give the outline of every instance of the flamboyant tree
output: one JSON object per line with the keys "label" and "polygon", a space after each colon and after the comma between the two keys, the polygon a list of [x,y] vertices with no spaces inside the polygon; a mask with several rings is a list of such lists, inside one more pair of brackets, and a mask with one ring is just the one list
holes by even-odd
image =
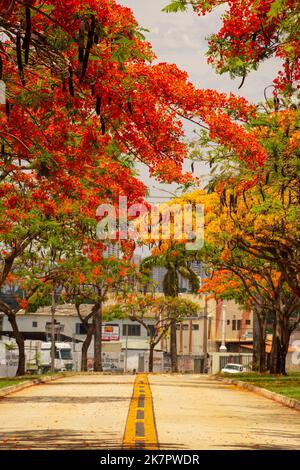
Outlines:
{"label": "flamboyant tree", "polygon": [[147,294],[141,294],[133,293],[120,298],[120,304],[111,308],[111,312],[120,317],[124,317],[139,323],[146,329],[149,340],[149,372],[153,372],[154,355],[154,351],[159,342],[169,334],[171,327],[178,322],[182,321],[185,317],[197,315],[199,308],[198,304],[187,299],[176,297],[158,296]]}
{"label": "flamboyant tree", "polygon": [[[253,311],[254,316],[253,333],[253,370],[257,370],[262,373],[267,370],[266,344],[267,326],[273,312],[273,308],[271,312],[266,309],[264,297],[265,295],[265,285],[263,285],[263,277],[259,277],[246,270],[241,271],[241,277],[234,273],[229,269],[220,269],[217,264],[211,267],[210,277],[203,280],[199,293],[208,293],[217,299],[226,300],[233,300],[243,308]],[[252,274],[256,282],[252,282]],[[209,267],[207,264],[207,271],[209,272]]]}
{"label": "flamboyant tree", "polygon": [[[112,164],[109,173],[102,172],[101,163],[85,175],[81,175],[82,188],[78,187],[70,192],[68,187],[61,187],[57,178],[47,177],[35,182],[31,181],[22,185],[12,181],[3,183],[7,190],[1,199],[0,205],[1,221],[1,287],[5,287],[15,273],[27,279],[35,279],[33,291],[31,287],[26,290],[26,300],[30,299],[41,279],[45,278],[52,281],[60,274],[53,268],[52,263],[76,247],[86,246],[87,254],[95,260],[96,256],[101,257],[104,248],[101,242],[97,243],[95,231],[97,222],[96,209],[101,202],[116,204],[119,195],[126,194],[130,202],[139,202],[145,193],[144,185],[131,176],[129,169],[120,167]],[[24,305],[24,300],[19,306],[12,308],[2,300],[0,304],[2,311],[7,315],[10,322],[19,347],[20,367],[18,371],[19,376],[23,374],[25,365],[24,354],[24,342],[17,326],[17,312]],[[39,252],[46,252],[46,258],[41,259]],[[49,271],[54,275],[49,279]],[[123,181],[122,175],[126,176]]]}
{"label": "flamboyant tree", "polygon": [[261,62],[273,56],[283,61],[283,67],[274,81],[275,86],[280,92],[292,93],[299,87],[300,69],[299,54],[300,50],[299,31],[298,25],[299,19],[299,5],[297,0],[232,0],[228,2],[224,0],[174,0],[164,10],[168,12],[185,11],[190,4],[199,16],[206,15],[223,5],[227,10],[221,9],[222,26],[218,32],[213,34],[209,37],[208,62],[214,65],[218,73],[228,72],[234,77],[238,76],[242,77],[242,85],[249,72],[257,69]]}
{"label": "flamboyant tree", "polygon": [[[235,150],[241,160],[261,166],[265,158],[264,150],[242,124],[254,114],[254,109],[242,99],[208,90],[197,90],[187,81],[187,75],[173,65],[161,64],[153,65],[154,56],[148,43],[144,39],[130,10],[108,0],[60,1],[16,0],[1,2],[0,21],[2,34],[0,48],[0,77],[6,88],[6,105],[1,105],[0,122],[1,159],[0,163],[1,261],[1,286],[4,285],[16,262],[21,261],[38,248],[40,242],[49,249],[53,246],[53,231],[73,229],[82,235],[82,228],[91,220],[95,222],[96,207],[103,201],[115,204],[119,195],[125,195],[133,202],[141,201],[146,189],[133,175],[132,161],[141,160],[149,166],[152,174],[166,181],[190,182],[191,175],[182,175],[181,165],[188,152],[183,140],[182,118],[198,121],[208,126],[211,137]],[[9,317],[15,323],[16,311]]]}
{"label": "flamboyant tree", "polygon": [[[207,123],[214,138],[232,142],[243,157],[252,155],[258,162],[264,158],[261,150],[233,119],[244,119],[254,112],[242,98],[230,97],[208,90],[196,90],[187,80],[187,74],[179,71],[176,66],[164,64],[152,65],[153,55],[149,45],[142,37],[130,10],[107,0],[86,0],[80,3],[76,0],[64,3],[53,0],[42,2],[34,1],[26,3],[16,0],[13,4],[8,18],[4,11],[0,17],[1,25],[8,38],[2,45],[2,79],[6,82],[7,96],[7,112],[17,113],[11,117],[11,126],[16,122],[16,127],[1,132],[22,147],[22,154],[32,148],[32,133],[38,133],[39,145],[48,147],[45,137],[54,141],[60,153],[58,162],[52,150],[43,156],[43,171],[54,170],[57,165],[61,171],[61,146],[70,144],[67,139],[70,119],[76,136],[83,122],[89,119],[93,121],[94,133],[89,139],[95,140],[96,128],[102,139],[98,138],[99,151],[105,154],[112,139],[119,150],[147,163],[154,174],[169,181],[178,180],[187,181],[189,177],[180,175],[180,169],[187,152],[182,140],[183,135],[181,117],[198,118]],[[46,135],[38,131],[43,112],[48,123]],[[26,132],[24,138],[19,133],[23,130],[17,121],[18,112],[22,112],[20,119]],[[74,154],[72,161],[74,167],[77,160]]]}
{"label": "flamboyant tree", "polygon": [[[94,371],[102,371],[102,334],[103,312],[104,304],[109,298],[109,294],[113,295],[129,293],[130,279],[131,276],[135,275],[136,269],[129,260],[112,257],[102,257],[102,260],[95,261],[88,256],[75,260],[74,259],[66,261],[68,265],[72,264],[77,267],[77,273],[73,270],[69,270],[70,276],[66,275],[63,284],[66,297],[79,306],[84,300],[89,303],[93,303],[93,308],[91,312],[92,328],[94,336]],[[85,371],[87,355],[91,335],[88,335],[83,349],[82,364]],[[84,324],[89,325],[85,320]]]}
{"label": "flamboyant tree", "polygon": [[[278,251],[274,257],[266,256],[269,250],[269,244],[280,238],[284,245],[285,232],[284,227],[292,226],[291,232],[295,237],[297,233],[297,225],[293,217],[298,209],[297,200],[293,201],[293,196],[287,200],[281,196],[281,181],[274,179],[269,175],[267,182],[261,182],[256,187],[252,184],[243,194],[239,182],[232,179],[227,181],[228,187],[219,193],[207,194],[203,191],[197,191],[172,200],[177,206],[196,202],[205,206],[205,242],[204,246],[197,255],[211,271],[225,270],[230,272],[234,282],[238,282],[243,290],[234,294],[234,298],[240,303],[245,304],[247,300],[255,312],[261,325],[261,345],[264,340],[264,332],[263,328],[267,312],[274,315],[274,328],[273,347],[271,361],[271,371],[275,373],[285,373],[285,360],[288,349],[290,334],[298,323],[300,308],[299,287],[293,290],[292,283],[287,280],[286,270],[281,270],[282,256]],[[168,250],[171,242],[164,241],[160,248],[162,254]],[[259,245],[263,254],[248,249],[248,245]],[[227,284],[225,293],[230,295]],[[292,278],[295,282],[298,274]],[[288,231],[286,237],[290,236]]]}

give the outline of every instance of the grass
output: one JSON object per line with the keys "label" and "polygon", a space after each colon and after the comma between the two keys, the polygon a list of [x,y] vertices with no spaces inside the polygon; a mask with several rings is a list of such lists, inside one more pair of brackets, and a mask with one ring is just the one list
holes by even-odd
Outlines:
{"label": "grass", "polygon": [[15,385],[16,385],[25,381],[26,380],[19,378],[21,379],[13,379],[15,380],[8,378],[4,378],[6,379],[0,379],[0,389],[1,389]]}
{"label": "grass", "polygon": [[237,374],[222,374],[222,376],[243,381],[254,385],[288,397],[300,400],[300,372],[291,372],[286,376],[282,376],[266,374],[251,373]]}
{"label": "grass", "polygon": [[51,376],[52,375],[57,375],[55,374],[47,373],[49,374],[35,375],[28,375],[17,377],[12,377],[0,378],[0,389],[13,386],[22,383],[36,379],[40,379]]}

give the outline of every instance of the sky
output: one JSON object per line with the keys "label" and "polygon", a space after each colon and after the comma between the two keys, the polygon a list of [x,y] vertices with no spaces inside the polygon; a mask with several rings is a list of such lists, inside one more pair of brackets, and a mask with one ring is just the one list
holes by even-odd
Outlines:
{"label": "sky", "polygon": [[[218,31],[221,23],[220,16],[223,10],[219,9],[204,17],[199,17],[191,10],[186,13],[171,14],[162,12],[162,8],[168,4],[171,0],[119,0],[119,4],[131,8],[140,26],[149,30],[145,35],[152,45],[159,62],[175,63],[180,68],[188,72],[191,81],[199,88],[208,88],[227,93],[231,92],[243,96],[252,102],[258,102],[263,100],[263,93],[266,86],[270,85],[279,67],[277,60],[271,59],[261,65],[258,71],[253,72],[246,80],[244,86],[238,91],[241,79],[232,80],[228,74],[217,75],[211,66],[207,64],[206,52],[208,47],[206,38],[212,33]],[[139,166],[142,180],[149,186],[151,195],[156,196],[151,202],[158,202],[157,196],[162,199],[169,196],[164,191],[174,191],[175,187],[168,185],[162,185],[149,178],[147,169]],[[200,177],[208,171],[199,162],[195,167],[195,174]],[[186,162],[185,169],[190,172],[190,164]],[[191,135],[191,129],[187,127],[187,135]]]}

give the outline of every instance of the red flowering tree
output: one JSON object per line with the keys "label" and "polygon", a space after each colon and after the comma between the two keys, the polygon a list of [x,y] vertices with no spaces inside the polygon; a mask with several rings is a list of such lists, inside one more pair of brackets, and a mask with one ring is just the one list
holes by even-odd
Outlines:
{"label": "red flowering tree", "polygon": [[251,70],[256,70],[261,62],[270,57],[275,56],[283,61],[283,67],[274,82],[277,89],[291,94],[299,85],[300,71],[299,53],[300,49],[298,21],[299,17],[299,6],[297,0],[232,0],[228,2],[224,0],[173,0],[171,4],[164,9],[169,12],[184,11],[190,4],[199,16],[205,15],[222,5],[227,9],[221,16],[222,25],[218,33],[212,34],[209,39],[208,62],[213,64],[219,73],[229,72],[233,76],[240,76],[244,79]]}
{"label": "red flowering tree", "polygon": [[[84,245],[89,238],[88,245],[93,245],[85,230],[96,223],[96,209],[103,201],[115,204],[119,195],[125,195],[133,202],[142,202],[146,187],[134,177],[133,161],[141,161],[148,165],[153,175],[167,182],[190,183],[192,174],[182,175],[182,162],[188,155],[188,149],[184,142],[182,119],[188,119],[208,129],[210,138],[226,146],[253,169],[263,165],[267,154],[252,131],[248,132],[244,125],[255,113],[255,109],[243,99],[209,90],[198,90],[190,84],[186,73],[180,71],[175,65],[153,64],[154,56],[130,10],[119,5],[113,0],[70,0],[63,2],[56,0],[7,0],[0,5],[0,25],[4,35],[0,44],[0,78],[6,84],[6,104],[0,106],[0,217],[1,221],[0,238],[2,252],[0,262],[0,288],[4,285],[9,275],[29,258],[33,260],[40,245],[50,250],[59,243]],[[28,270],[30,278],[42,276],[41,269],[29,263]],[[10,318],[16,325],[16,311],[10,311]],[[58,238],[69,230],[72,235]],[[7,307],[2,305],[1,310],[8,312]]]}
{"label": "red flowering tree", "polygon": [[[132,279],[136,272],[135,266],[129,260],[112,257],[106,257],[104,251],[104,256],[99,256],[97,262],[88,255],[84,257],[70,258],[61,265],[65,273],[63,277],[62,284],[64,296],[68,301],[72,301],[76,306],[79,317],[86,331],[87,335],[82,348],[82,370],[87,370],[87,354],[93,334],[94,336],[94,371],[102,371],[102,327],[104,303],[112,300],[114,296],[122,292],[124,294],[129,292]],[[80,310],[80,306],[85,303],[92,304],[90,314],[86,317],[82,316]]]}
{"label": "red flowering tree", "polygon": [[[60,171],[63,164],[76,169],[89,159],[86,148],[84,160],[79,152],[73,152],[74,142],[80,136],[83,143],[98,146],[99,154],[113,153],[116,159],[125,153],[148,164],[153,174],[169,182],[176,181],[187,182],[190,177],[181,175],[181,166],[187,150],[183,142],[182,117],[199,118],[209,126],[212,138],[233,143],[242,158],[254,158],[260,161],[263,156],[260,148],[250,142],[246,132],[233,119],[246,119],[254,111],[243,99],[226,96],[210,90],[196,90],[187,80],[187,74],[180,72],[176,66],[164,64],[151,65],[154,56],[148,43],[142,38],[137,24],[130,10],[108,0],[74,0],[62,3],[54,0],[21,2],[17,0],[12,4],[9,16],[2,11],[0,23],[8,38],[1,46],[1,75],[6,84],[7,96],[6,110],[10,119],[10,126],[0,131],[7,149],[13,147],[44,173]],[[81,126],[86,120],[91,122],[90,129]],[[38,161],[35,165],[33,154]]]}

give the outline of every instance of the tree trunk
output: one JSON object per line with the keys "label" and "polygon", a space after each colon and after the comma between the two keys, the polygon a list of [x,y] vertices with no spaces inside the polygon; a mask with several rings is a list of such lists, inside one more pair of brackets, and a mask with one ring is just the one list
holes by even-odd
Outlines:
{"label": "tree trunk", "polygon": [[254,312],[255,317],[254,318],[254,363],[256,367],[255,369],[262,373],[266,372],[267,368],[266,353],[266,329],[267,319],[265,314],[257,312]]}
{"label": "tree trunk", "polygon": [[93,317],[94,329],[94,371],[97,372],[101,372],[103,371],[102,364],[102,302],[99,302],[95,308],[95,312]]}
{"label": "tree trunk", "polygon": [[8,317],[9,322],[11,325],[13,333],[13,336],[17,343],[18,347],[19,355],[18,366],[16,374],[16,376],[20,376],[25,375],[26,371],[25,347],[24,339],[22,334],[19,330],[16,319],[16,315],[11,313]]}
{"label": "tree trunk", "polygon": [[274,320],[272,345],[270,365],[270,373],[275,374],[286,375],[286,357],[288,352],[290,337],[289,323],[289,319],[287,315],[281,314],[277,314]]}
{"label": "tree trunk", "polygon": [[177,324],[176,320],[174,320],[171,325],[170,334],[170,343],[171,363],[172,372],[177,374],[178,370],[178,366],[177,349],[177,330],[176,326]]}
{"label": "tree trunk", "polygon": [[82,345],[81,367],[81,371],[87,371],[87,356],[89,347],[91,343],[94,331],[93,325],[91,324],[86,324],[86,337]]}
{"label": "tree trunk", "polygon": [[149,373],[152,373],[153,371],[154,354],[154,348],[155,346],[151,344],[150,343],[149,358]]}
{"label": "tree trunk", "polygon": [[270,356],[270,373],[273,374],[277,374],[278,372],[278,328],[277,315],[276,313],[274,319],[273,324],[272,345]]}

